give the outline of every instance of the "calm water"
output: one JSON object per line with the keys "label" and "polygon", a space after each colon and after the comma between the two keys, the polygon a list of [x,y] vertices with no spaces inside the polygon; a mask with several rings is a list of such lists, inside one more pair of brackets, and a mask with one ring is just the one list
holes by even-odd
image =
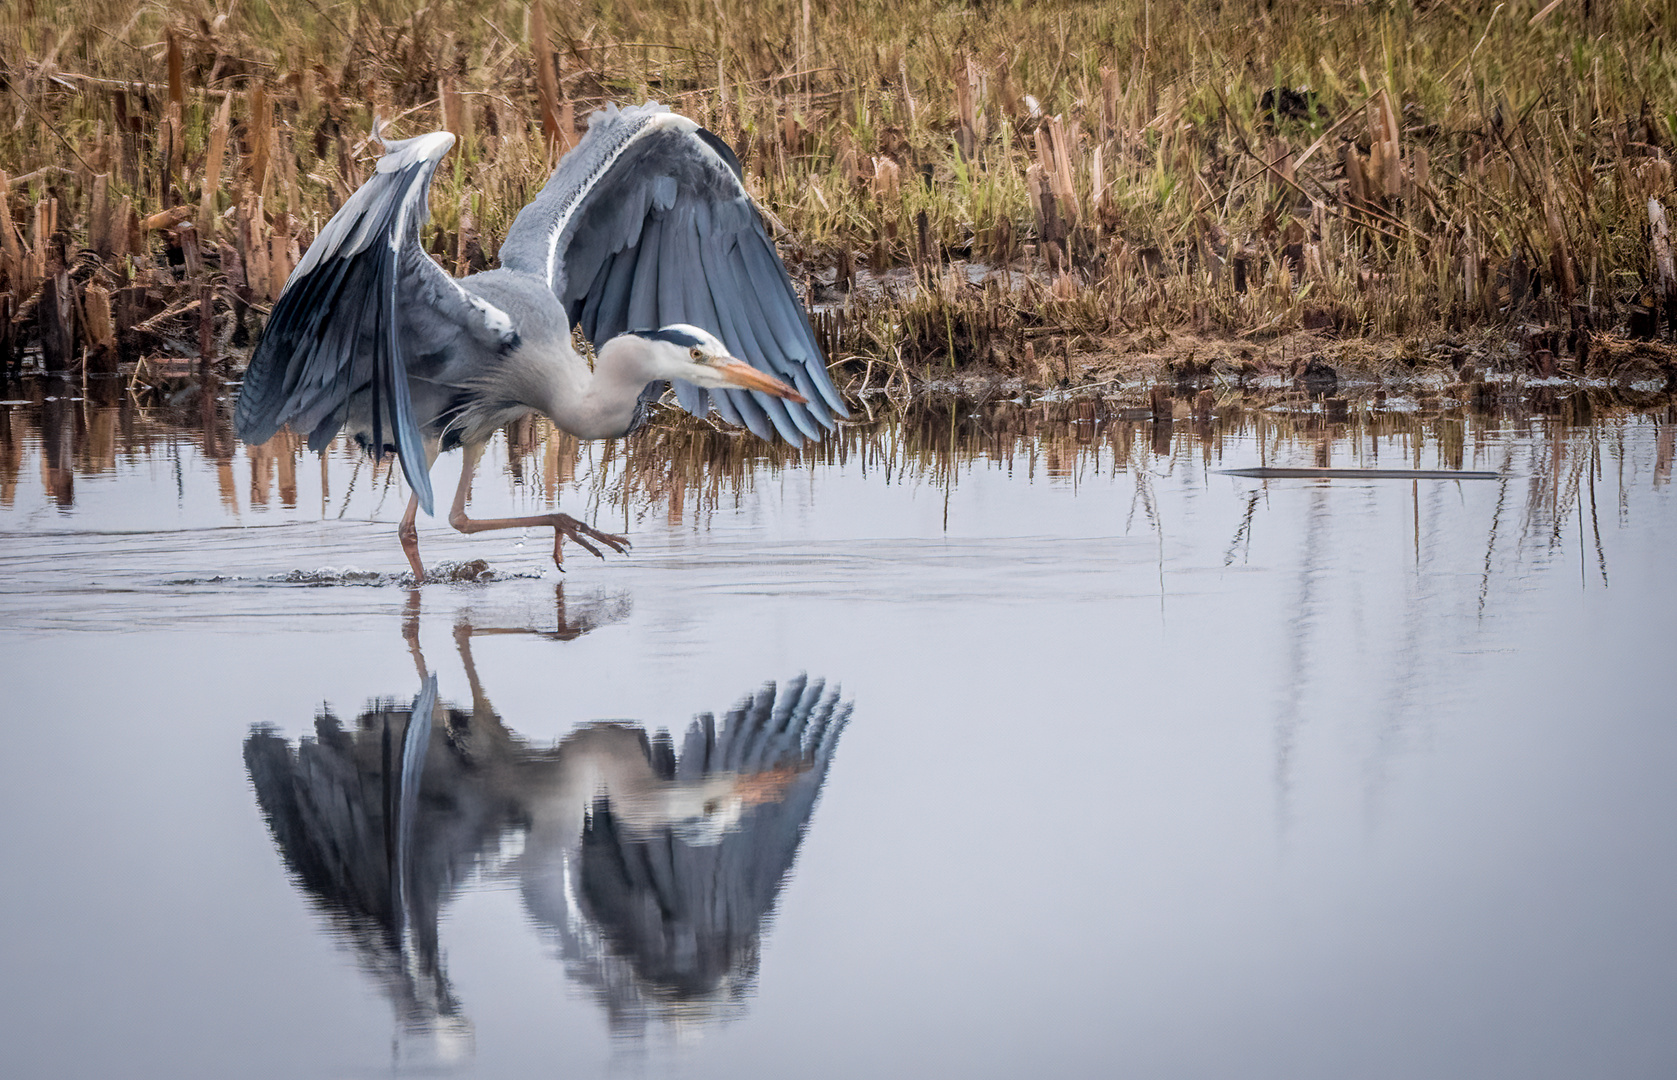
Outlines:
{"label": "calm water", "polygon": [[[0,408],[0,651],[7,753],[0,759],[0,1069],[7,1077],[606,1076],[1669,1077],[1677,1072],[1677,717],[1671,673],[1677,629],[1672,413],[1550,400],[1544,411],[1462,415],[1403,402],[1340,425],[1272,409],[1161,429],[1094,404],[933,408],[851,431],[815,455],[765,458],[754,444],[694,431],[653,431],[626,448],[578,446],[530,426],[495,442],[473,504],[485,516],[558,508],[633,534],[633,554],[600,562],[572,549],[561,579],[544,533],[466,536],[422,524],[426,561],[486,559],[488,581],[406,589],[393,526],[406,500],[399,481],[339,448],[322,460],[291,446],[235,447],[215,401],[96,407],[60,384],[31,384]],[[1250,480],[1216,471],[1262,464],[1490,469],[1496,481]],[[450,492],[459,462],[442,461],[437,490]]]}

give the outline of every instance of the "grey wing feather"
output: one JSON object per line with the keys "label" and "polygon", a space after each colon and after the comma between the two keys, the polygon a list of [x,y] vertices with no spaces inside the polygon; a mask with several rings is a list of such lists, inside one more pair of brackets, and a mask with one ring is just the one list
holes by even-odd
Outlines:
{"label": "grey wing feather", "polygon": [[730,711],[719,737],[712,716],[700,715],[688,731],[675,769],[678,780],[696,780],[719,771],[754,773],[776,768],[796,773],[776,798],[749,808],[734,828],[715,842],[694,842],[670,828],[651,835],[629,830],[615,820],[608,800],[597,802],[584,830],[578,890],[614,950],[625,957],[643,982],[683,999],[702,999],[730,979],[747,982],[756,970],[758,937],[791,868],[827,774],[838,737],[849,718],[850,706],[822,684],[799,678],[779,691],[771,684]]}
{"label": "grey wing feather", "polygon": [[775,432],[794,444],[820,436],[849,414],[830,378],[805,310],[744,187],[737,158],[720,139],[686,119],[653,103],[623,110],[612,107],[593,116],[588,134],[565,158],[540,195],[519,214],[500,251],[503,266],[541,277],[562,301],[570,319],[597,347],[620,333],[678,323],[694,324],[715,334],[733,354],[793,385],[809,400],[805,406],[747,389],[707,390],[678,382],[676,394],[684,409],[702,416],[713,402],[721,415],[768,439]]}
{"label": "grey wing feather", "polygon": [[698,715],[686,733],[676,767],[675,779],[692,782],[715,772],[754,773],[777,768],[797,767],[826,772],[837,736],[848,721],[852,709],[836,688],[828,690],[823,680],[800,676],[779,689],[771,682],[727,712],[720,734],[710,713]]}
{"label": "grey wing feather", "polygon": [[417,345],[464,335],[501,350],[518,340],[509,316],[459,287],[420,247],[420,231],[428,216],[428,187],[438,162],[455,141],[452,134],[437,132],[389,144],[372,177],[348,199],[311,244],[276,303],[246,372],[235,414],[238,435],[248,443],[263,443],[285,425],[309,434],[311,448],[322,450],[344,425],[352,395],[371,393],[372,451],[381,456],[387,442],[394,444],[408,482],[428,514],[433,509],[422,423],[433,418],[416,416],[408,384],[408,366]]}

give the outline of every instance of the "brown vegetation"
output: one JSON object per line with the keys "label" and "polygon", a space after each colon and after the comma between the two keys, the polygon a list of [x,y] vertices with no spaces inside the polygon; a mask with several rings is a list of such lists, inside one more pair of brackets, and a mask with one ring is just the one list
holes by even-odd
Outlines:
{"label": "brown vegetation", "polygon": [[1203,369],[1226,385],[1256,373],[1302,377],[1311,365],[1512,367],[1534,375],[1668,373],[1677,277],[1666,218],[1677,118],[1677,4],[1654,1],[1273,4],[1264,0],[1031,4],[891,0],[829,5],[773,0],[740,4],[403,0],[358,4],[310,0],[17,0],[0,20],[0,363],[148,380],[241,352],[318,226],[369,171],[376,114],[397,137],[445,126],[461,139],[434,187],[430,251],[457,273],[493,264],[497,239],[600,103],[658,98],[707,125],[737,148],[845,381],[855,388],[901,387],[939,373],[1000,372],[1034,385],[1141,379]]}
{"label": "brown vegetation", "polygon": [[[1363,462],[1366,453],[1387,454],[1387,465],[1504,469],[1513,440],[1534,439],[1531,495],[1559,506],[1559,522],[1594,477],[1603,476],[1602,456],[1623,455],[1625,426],[1650,423],[1658,427],[1651,482],[1669,485],[1677,452],[1677,409],[1669,396],[1613,387],[1538,387],[1522,394],[1507,382],[1309,401],[1302,390],[1258,388],[1238,395],[1167,385],[1147,407],[1091,396],[1043,398],[1029,403],[926,395],[845,426],[836,437],[799,448],[747,438],[672,410],[626,440],[584,444],[533,417],[508,426],[505,482],[524,491],[533,506],[586,505],[589,516],[636,529],[647,518],[700,523],[734,505],[740,494],[781,474],[831,465],[876,472],[897,481],[950,489],[971,472],[995,468],[1070,482],[1132,466],[1139,485],[1155,470],[1225,468],[1225,446],[1243,447],[1241,464],[1250,463],[1252,448],[1310,447],[1310,464],[1325,467]],[[299,437],[283,432],[267,444],[237,452],[229,409],[210,393],[152,407],[122,395],[107,405],[54,396],[50,380],[31,380],[23,389],[28,405],[0,409],[0,508],[13,507],[32,467],[52,504],[65,511],[75,504],[77,478],[108,476],[122,464],[185,455],[215,469],[221,504],[231,513],[298,506],[315,474],[322,511],[341,513],[356,490],[384,493],[390,513],[401,506],[399,465],[375,462],[350,443],[339,443],[317,460]]]}

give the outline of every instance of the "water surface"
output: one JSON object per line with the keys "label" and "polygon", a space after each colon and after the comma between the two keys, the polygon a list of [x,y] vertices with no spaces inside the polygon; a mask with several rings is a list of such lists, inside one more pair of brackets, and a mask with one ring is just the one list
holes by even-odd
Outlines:
{"label": "water surface", "polygon": [[[1330,1077],[1672,1075],[1677,1004],[1677,721],[1667,675],[1677,623],[1672,411],[1574,397],[1485,413],[1398,399],[1330,425],[1301,404],[1161,427],[1100,403],[941,405],[858,425],[820,450],[793,455],[691,427],[662,427],[622,447],[578,446],[531,424],[495,441],[474,493],[480,515],[564,510],[633,536],[632,554],[599,562],[572,548],[560,576],[543,533],[460,536],[437,521],[421,524],[426,563],[486,561],[485,580],[408,589],[393,527],[406,501],[400,478],[336,447],[320,460],[290,442],[236,447],[214,397],[97,406],[64,384],[36,383],[0,405],[0,635],[8,751],[0,761],[0,940],[7,1077],[481,1075]],[[1496,481],[1260,480],[1218,471],[1259,465],[1486,470]],[[459,463],[443,459],[435,483],[450,492]]]}

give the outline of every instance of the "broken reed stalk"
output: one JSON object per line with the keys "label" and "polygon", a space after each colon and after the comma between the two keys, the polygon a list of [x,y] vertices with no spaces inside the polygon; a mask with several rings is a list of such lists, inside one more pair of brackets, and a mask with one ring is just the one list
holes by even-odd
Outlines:
{"label": "broken reed stalk", "polygon": [[23,249],[15,224],[11,207],[10,180],[4,171],[0,169],[0,260],[4,261],[0,268],[13,292],[26,294],[33,290],[26,276],[27,269]]}
{"label": "broken reed stalk", "polygon": [[569,101],[561,105],[555,67],[555,57],[551,50],[547,24],[543,3],[538,0],[530,7],[530,26],[531,48],[542,126],[547,142],[549,159],[555,161],[572,145],[572,128],[569,118]]}
{"label": "broken reed stalk", "polygon": [[1665,210],[1657,199],[1649,198],[1647,206],[1651,235],[1651,249],[1654,265],[1654,277],[1657,290],[1656,295],[1664,307],[1668,322],[1677,333],[1677,259],[1675,259]]}
{"label": "broken reed stalk", "polygon": [[218,193],[233,103],[233,95],[229,94],[224,97],[211,127],[198,218],[198,230],[208,240],[216,236],[216,197]]}
{"label": "broken reed stalk", "polygon": [[[209,23],[168,4],[127,7],[114,22],[103,0],[64,0],[27,18],[0,13],[0,51],[22,119],[0,142],[9,227],[0,229],[0,293],[27,338],[39,329],[43,282],[63,263],[75,310],[86,312],[90,285],[105,293],[125,361],[192,337],[204,279],[225,281],[211,296],[217,340],[246,346],[314,231],[369,171],[371,113],[394,117],[394,138],[445,125],[460,141],[438,179],[429,249],[457,271],[492,264],[493,243],[575,137],[576,109],[655,96],[701,121],[734,145],[801,282],[830,276],[849,309],[834,325],[836,352],[878,362],[961,364],[1021,353],[1027,331],[1042,369],[1066,371],[1072,343],[1153,326],[1255,341],[1301,327],[1354,335],[1491,333],[1522,325],[1563,332],[1551,348],[1581,351],[1588,336],[1623,330],[1647,295],[1667,296],[1648,201],[1669,205],[1677,94],[1642,58],[1677,45],[1677,30],[1630,6],[1584,12],[1551,4],[1533,20],[1500,19],[1472,4],[1451,21],[1382,6],[1351,5],[1324,24],[1237,2],[1231,18],[1193,0],[1139,32],[1132,7],[1077,7],[1046,20],[1020,7],[975,22],[932,0],[890,0],[885,10],[805,5],[790,24],[753,0],[721,12],[707,42],[693,45],[678,11],[604,10],[586,24],[556,20],[538,3],[522,27],[493,0],[461,0],[447,14],[359,9],[352,25],[308,0],[232,7]],[[923,283],[915,296],[850,296],[873,271],[913,265]],[[975,299],[947,268],[965,260],[994,260],[1011,285]],[[70,323],[74,355],[105,349],[97,318]],[[172,336],[135,332],[172,310]]]}

